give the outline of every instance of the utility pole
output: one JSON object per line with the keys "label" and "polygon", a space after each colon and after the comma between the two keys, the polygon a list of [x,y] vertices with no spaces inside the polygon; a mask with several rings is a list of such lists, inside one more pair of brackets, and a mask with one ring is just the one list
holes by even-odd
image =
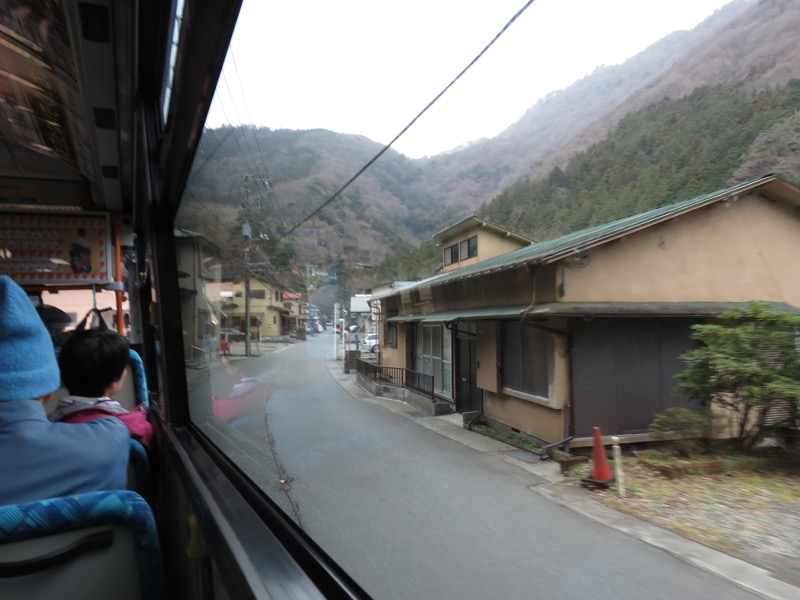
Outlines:
{"label": "utility pole", "polygon": [[342,322],[341,326],[342,330],[341,337],[341,342],[343,358],[347,359],[346,358],[346,336],[345,331],[346,333],[346,320],[347,310],[342,307]]}
{"label": "utility pole", "polygon": [[246,241],[246,245],[244,249],[244,284],[245,306],[245,356],[250,357],[251,343],[250,310],[250,289],[249,266],[249,248],[252,237],[252,230],[249,223],[245,222],[242,226],[242,234]]}
{"label": "utility pole", "polygon": [[334,331],[333,340],[334,360],[338,360],[338,345],[336,335],[336,327],[338,326],[339,316],[339,303],[335,303],[334,306],[334,328],[333,326]]}

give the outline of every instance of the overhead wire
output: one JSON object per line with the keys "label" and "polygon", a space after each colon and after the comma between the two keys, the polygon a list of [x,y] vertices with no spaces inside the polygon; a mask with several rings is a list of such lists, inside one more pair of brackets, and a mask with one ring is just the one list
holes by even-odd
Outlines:
{"label": "overhead wire", "polygon": [[459,74],[444,87],[401,131],[345,183],[319,206],[282,235],[278,239],[288,236],[318,214],[335,200],[355,181],[385,153],[391,148],[393,144],[413,126],[421,116],[427,112],[497,41],[516,20],[533,4],[534,0],[528,0],[523,7],[519,9],[485,47],[464,67]]}
{"label": "overhead wire", "polygon": [[[232,125],[229,133],[233,133],[235,141],[244,161],[249,176],[256,184],[255,191],[259,198],[259,205],[262,211],[265,204],[264,194],[265,190],[261,189],[259,182],[265,186],[267,198],[271,199],[274,204],[282,223],[286,222],[284,213],[274,189],[258,138],[256,130],[252,131],[253,140],[258,151],[254,152],[247,134],[247,130],[241,117],[228,80],[228,75],[223,69],[222,78],[230,98],[238,127],[233,126],[234,122],[229,115],[221,96],[217,94],[217,102],[227,122]],[[232,45],[229,49],[229,54],[236,78],[238,81],[245,112],[249,120],[249,109],[235,57]],[[239,131],[244,139],[244,143],[247,147],[249,153],[245,153],[240,140]],[[260,161],[260,165],[254,164],[251,160]],[[259,167],[263,167],[263,172]]]}
{"label": "overhead wire", "polygon": [[[257,130],[253,129],[253,136],[258,152],[257,156],[260,157],[264,169],[263,174],[264,182],[267,187],[267,197],[272,199],[279,215],[282,223],[286,222],[284,214],[273,185],[269,175],[269,171],[262,152],[257,134]],[[247,102],[247,96],[244,91],[242,84],[242,79],[239,72],[232,45],[230,49],[230,54],[237,80],[238,80],[242,98],[245,106],[245,111],[249,121],[250,117],[249,106]]]}
{"label": "overhead wire", "polygon": [[203,162],[197,166],[193,166],[192,171],[189,176],[189,182],[198,173],[202,171],[202,170],[211,159],[222,146],[222,145],[233,132],[233,128],[230,128],[225,134],[222,139],[217,138],[214,129],[207,129],[203,132],[212,135],[217,142],[216,146],[210,150],[204,158]]}
{"label": "overhead wire", "polygon": [[[245,132],[246,131],[242,131],[244,142],[248,149],[248,153],[246,155],[236,132],[234,132],[234,138],[242,156],[242,158],[245,163],[246,171],[249,172],[249,177],[258,182],[257,170],[250,161],[255,155]],[[236,121],[241,126],[242,120],[240,116],[229,85],[227,75],[223,69],[222,77],[229,96],[232,101],[233,109],[235,113]],[[219,104],[226,121],[231,122],[221,98],[219,98]],[[240,128],[233,128],[237,130]]]}
{"label": "overhead wire", "polygon": [[[250,261],[246,262],[247,272],[253,275],[263,277],[274,281],[283,279],[289,276],[291,269],[282,269],[267,261],[261,262],[255,262]],[[212,250],[213,254],[220,259],[233,263],[242,263],[241,250],[228,247],[224,247],[218,243],[205,238],[206,242]],[[183,227],[176,227],[177,230],[188,236],[196,236],[196,233]]]}

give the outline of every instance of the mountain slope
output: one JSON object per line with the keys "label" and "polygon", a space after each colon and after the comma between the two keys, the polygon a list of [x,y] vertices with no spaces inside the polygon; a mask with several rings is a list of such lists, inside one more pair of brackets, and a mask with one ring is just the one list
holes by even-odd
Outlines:
{"label": "mountain slope", "polygon": [[[319,208],[380,150],[381,146],[361,136],[342,135],[323,130],[297,131],[244,128],[210,130],[203,139],[196,169],[190,179],[189,192],[202,201],[228,205],[231,224],[241,217],[243,207],[258,221],[255,225],[273,238],[289,240],[292,254],[300,261],[328,265],[344,258],[347,262],[374,265],[398,251],[408,251],[448,224],[485,206],[521,179],[531,181],[552,176],[555,166],[567,173],[572,158],[605,141],[630,116],[651,107],[688,98],[703,86],[727,98],[734,88],[740,91],[739,103],[754,99],[757,93],[785,85],[797,73],[800,51],[794,32],[800,29],[800,3],[784,0],[734,1],[691,32],[675,32],[621,65],[603,67],[568,88],[549,95],[496,138],[476,142],[464,149],[414,161],[390,149],[331,203]],[[747,171],[776,163],[770,153],[770,140],[779,139],[790,149],[792,125],[771,120],[747,131],[761,149],[745,148],[723,177],[733,177],[747,164]],[[732,123],[708,118],[702,126],[707,136],[720,136]],[[571,224],[566,220],[532,228],[536,235],[550,235]],[[697,177],[700,189],[715,187],[717,179]],[[724,131],[710,129],[712,121]],[[643,128],[647,120],[634,119]]]}

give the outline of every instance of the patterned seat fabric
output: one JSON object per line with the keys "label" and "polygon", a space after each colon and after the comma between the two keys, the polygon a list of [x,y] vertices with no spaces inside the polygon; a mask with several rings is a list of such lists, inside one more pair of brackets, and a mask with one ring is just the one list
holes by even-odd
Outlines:
{"label": "patterned seat fabric", "polygon": [[133,535],[136,544],[137,570],[143,598],[163,598],[165,587],[159,540],[151,508],[138,493],[126,490],[80,494],[15,505],[0,506],[0,544],[6,544],[98,526],[119,525],[127,528]]}

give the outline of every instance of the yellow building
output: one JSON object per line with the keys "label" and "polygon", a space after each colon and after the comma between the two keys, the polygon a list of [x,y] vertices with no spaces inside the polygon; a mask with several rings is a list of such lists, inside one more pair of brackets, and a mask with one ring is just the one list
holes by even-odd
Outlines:
{"label": "yellow building", "polygon": [[[250,329],[251,339],[257,340],[263,337],[272,337],[289,334],[290,328],[290,310],[284,306],[282,286],[260,277],[254,276],[249,279],[249,297]],[[227,326],[237,328],[246,333],[246,318],[245,283],[243,279],[232,281],[232,301],[227,310]]]}

